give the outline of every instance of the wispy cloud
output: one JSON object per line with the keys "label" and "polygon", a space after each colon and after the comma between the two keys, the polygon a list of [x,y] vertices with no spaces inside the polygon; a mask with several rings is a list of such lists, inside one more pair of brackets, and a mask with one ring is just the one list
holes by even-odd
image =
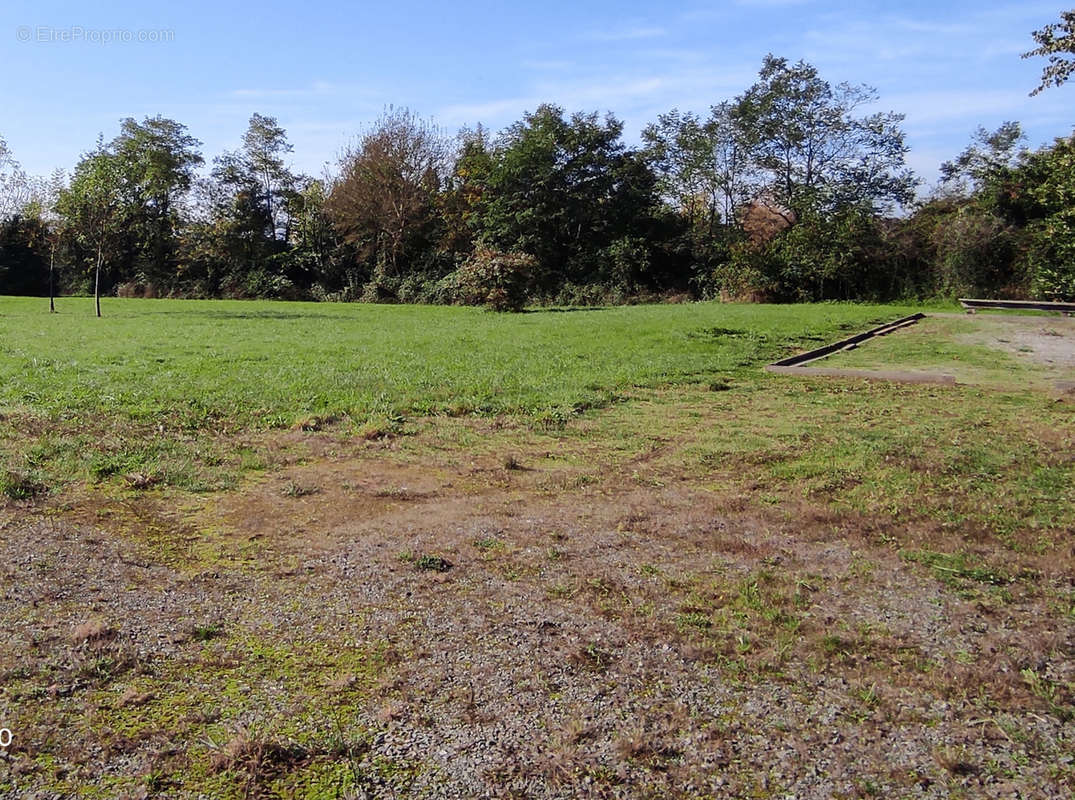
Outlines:
{"label": "wispy cloud", "polygon": [[584,34],[582,38],[589,41],[606,42],[614,42],[658,38],[668,36],[667,28],[655,26],[634,26],[610,30],[594,31]]}
{"label": "wispy cloud", "polygon": [[961,36],[975,33],[979,30],[972,22],[962,22],[954,23],[929,20],[908,18],[896,15],[884,17],[880,20],[881,26],[889,30],[938,36]]}
{"label": "wispy cloud", "polygon": [[562,71],[570,69],[574,67],[575,63],[569,60],[541,59],[529,59],[521,62],[521,66],[526,69],[542,71]]}
{"label": "wispy cloud", "polygon": [[1026,95],[1020,91],[1008,89],[979,89],[975,90],[930,90],[889,95],[884,99],[884,105],[899,109],[906,113],[908,126],[925,126],[964,119],[969,120],[983,120],[1005,115],[1018,115],[1025,105]]}
{"label": "wispy cloud", "polygon": [[746,7],[774,7],[797,6],[804,5],[814,0],[735,0],[735,5]]}
{"label": "wispy cloud", "polygon": [[514,117],[526,110],[532,110],[539,104],[550,100],[551,98],[539,99],[535,96],[522,96],[481,102],[452,104],[442,107],[435,115],[438,121],[448,124],[498,124],[506,117]]}
{"label": "wispy cloud", "polygon": [[510,96],[469,103],[449,104],[437,110],[434,117],[442,123],[452,125],[481,123],[495,129],[519,119],[524,111],[533,111],[540,103],[553,102],[569,111],[610,111],[625,123],[628,139],[636,136],[644,126],[674,107],[706,112],[710,106],[732,97],[754,81],[755,73],[748,69],[737,69],[715,65],[691,65],[669,64],[666,69],[634,74],[593,74],[565,80],[561,77],[535,81],[523,92]]}
{"label": "wispy cloud", "polygon": [[331,83],[324,81],[314,81],[306,86],[286,88],[241,88],[232,90],[229,94],[233,97],[247,99],[278,98],[295,98],[323,96],[332,94],[339,88]]}
{"label": "wispy cloud", "polygon": [[831,63],[858,63],[864,58],[883,61],[906,61],[923,53],[927,45],[921,38],[911,39],[904,35],[893,35],[883,26],[873,22],[855,21],[838,26],[817,28],[806,31],[803,36],[807,59],[816,60],[823,59]]}

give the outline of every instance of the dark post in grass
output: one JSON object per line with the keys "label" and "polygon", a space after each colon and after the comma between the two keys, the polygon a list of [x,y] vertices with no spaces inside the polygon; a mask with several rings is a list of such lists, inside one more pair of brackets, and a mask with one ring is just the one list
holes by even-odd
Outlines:
{"label": "dark post in grass", "polygon": [[103,245],[99,242],[98,247],[94,286],[94,295],[95,301],[96,317],[101,318],[101,313],[99,286],[100,273],[103,254]]}
{"label": "dark post in grass", "polygon": [[50,250],[49,283],[49,299],[50,313],[55,313],[55,306],[54,299],[55,295],[54,290],[54,272],[55,250],[55,245]]}

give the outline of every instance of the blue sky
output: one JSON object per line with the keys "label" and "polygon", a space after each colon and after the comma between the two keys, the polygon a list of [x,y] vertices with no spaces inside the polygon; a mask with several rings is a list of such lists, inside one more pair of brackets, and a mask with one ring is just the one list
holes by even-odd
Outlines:
{"label": "blue sky", "polygon": [[[43,175],[55,167],[70,168],[101,134],[111,139],[121,118],[162,114],[182,122],[202,142],[206,159],[237,145],[251,112],[277,116],[294,145],[293,167],[314,175],[389,105],[406,106],[452,130],[479,122],[497,131],[544,101],[575,110],[611,111],[625,121],[628,141],[659,114],[674,107],[701,112],[750,86],[766,53],[810,61],[828,81],[872,84],[880,93],[877,109],[905,113],[911,164],[926,181],[935,179],[938,164],[960,152],[977,126],[992,128],[1008,118],[1022,121],[1032,147],[1072,133],[1075,83],[1028,98],[1041,73],[1042,59],[1021,60],[1018,54],[1032,47],[1031,31],[1058,19],[1065,2],[824,2],[809,0],[728,0],[724,2],[501,2],[491,1],[346,3],[341,0],[153,3],[125,1],[103,3],[6,0],[0,10],[0,64],[4,64],[0,133],[26,170]],[[103,41],[122,35],[156,41]]]}

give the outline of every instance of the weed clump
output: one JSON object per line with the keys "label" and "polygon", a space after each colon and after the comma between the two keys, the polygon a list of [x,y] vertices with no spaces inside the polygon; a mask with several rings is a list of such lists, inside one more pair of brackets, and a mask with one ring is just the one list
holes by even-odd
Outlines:
{"label": "weed clump", "polygon": [[608,670],[616,660],[612,653],[599,647],[595,644],[591,643],[571,653],[568,658],[569,662],[577,667],[594,672],[602,673]]}
{"label": "weed clump", "polygon": [[450,570],[454,566],[449,560],[441,556],[434,554],[422,554],[407,551],[399,555],[400,560],[406,563],[410,563],[417,571],[444,573]]}
{"label": "weed clump", "polygon": [[206,642],[218,637],[222,635],[223,629],[221,625],[214,623],[201,625],[195,624],[191,631],[191,636],[195,641]]}
{"label": "weed clump", "polygon": [[304,486],[293,481],[289,481],[283,488],[281,492],[284,496],[296,498],[317,494],[320,490],[319,488],[310,486]]}
{"label": "weed clump", "polygon": [[47,492],[47,487],[41,483],[30,473],[11,470],[13,471],[0,472],[0,494],[10,500],[16,501],[32,500]]}
{"label": "weed clump", "polygon": [[495,535],[486,535],[475,539],[472,543],[475,548],[484,551],[489,551],[501,549],[505,546],[503,541]]}
{"label": "weed clump", "polygon": [[371,419],[357,429],[357,436],[367,441],[389,440],[404,434],[405,418],[396,414]]}
{"label": "weed clump", "polygon": [[300,418],[294,422],[291,428],[293,431],[304,432],[317,432],[338,422],[339,418],[334,415],[312,415]]}
{"label": "weed clump", "polygon": [[420,571],[429,571],[441,573],[446,572],[452,568],[453,564],[442,556],[425,554],[418,557],[414,563],[416,568]]}
{"label": "weed clump", "polygon": [[225,745],[216,747],[210,761],[210,770],[215,773],[228,772],[245,773],[252,783],[258,784],[306,761],[310,755],[305,748],[294,742],[280,742],[268,737],[245,730],[238,731]]}
{"label": "weed clump", "polygon": [[124,478],[130,488],[138,490],[145,490],[150,488],[160,482],[160,478],[155,475],[143,473],[127,473]]}

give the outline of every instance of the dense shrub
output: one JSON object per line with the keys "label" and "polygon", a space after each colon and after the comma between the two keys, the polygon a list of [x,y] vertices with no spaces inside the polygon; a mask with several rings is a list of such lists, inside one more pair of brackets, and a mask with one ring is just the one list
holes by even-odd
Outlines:
{"label": "dense shrub", "polygon": [[300,293],[288,278],[260,269],[255,269],[246,275],[239,291],[241,296],[258,298],[281,299],[299,299]]}
{"label": "dense shrub", "polygon": [[460,302],[469,305],[484,305],[495,311],[520,311],[525,305],[536,268],[536,262],[532,255],[515,252],[503,252],[481,247],[454,273],[454,283]]}
{"label": "dense shrub", "polygon": [[0,221],[0,294],[10,294],[39,295],[47,292],[48,282],[47,248],[44,244],[45,226],[38,218],[17,216]]}
{"label": "dense shrub", "polygon": [[835,299],[882,299],[888,292],[876,265],[883,249],[881,230],[876,219],[866,208],[849,207],[828,214],[806,213],[787,228],[762,241],[743,240],[732,246],[730,260],[714,269],[714,277],[722,296],[739,299],[773,299],[783,301],[815,301]]}
{"label": "dense shrub", "polygon": [[1031,226],[1029,251],[1027,257],[1029,271],[1032,275],[1032,289],[1034,296],[1051,301],[1075,301],[1075,210],[1069,210],[1051,216]]}
{"label": "dense shrub", "polygon": [[606,261],[607,278],[611,285],[620,288],[629,293],[646,283],[651,267],[651,257],[649,244],[645,238],[638,236],[625,236],[615,240],[605,249],[603,254]]}
{"label": "dense shrub", "polygon": [[1051,148],[1044,149],[1030,156],[1022,172],[1027,186],[1025,193],[1032,202],[1031,214],[1036,217],[1029,226],[1028,265],[1035,294],[1049,300],[1075,300],[1075,136],[1057,140]]}
{"label": "dense shrub", "polygon": [[1018,253],[1019,232],[994,214],[970,205],[959,209],[934,230],[935,251],[934,269],[937,293],[946,296],[997,296],[1016,297],[1026,295],[1026,283]]}

